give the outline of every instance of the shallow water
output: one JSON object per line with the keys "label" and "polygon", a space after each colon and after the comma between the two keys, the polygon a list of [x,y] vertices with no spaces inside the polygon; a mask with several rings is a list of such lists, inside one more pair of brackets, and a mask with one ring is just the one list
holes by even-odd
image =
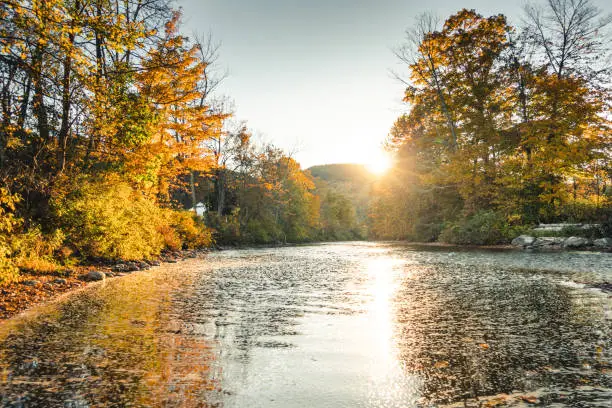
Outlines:
{"label": "shallow water", "polygon": [[556,406],[608,406],[612,393],[610,355],[612,318],[610,294],[597,289],[598,284],[612,281],[612,255],[593,253],[536,253],[428,248],[382,243],[341,243],[273,249],[222,251],[202,260],[193,260],[109,281],[0,325],[0,406],[40,406],[85,407],[114,406],[223,407],[397,407],[527,405]]}

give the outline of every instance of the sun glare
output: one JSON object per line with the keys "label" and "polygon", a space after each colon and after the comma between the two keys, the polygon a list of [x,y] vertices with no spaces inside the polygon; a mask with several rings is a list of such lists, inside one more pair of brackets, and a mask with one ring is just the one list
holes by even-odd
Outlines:
{"label": "sun glare", "polygon": [[371,160],[366,163],[366,167],[367,167],[369,171],[377,175],[381,175],[385,173],[390,168],[392,163],[390,157],[386,153],[382,152],[378,152],[372,155]]}

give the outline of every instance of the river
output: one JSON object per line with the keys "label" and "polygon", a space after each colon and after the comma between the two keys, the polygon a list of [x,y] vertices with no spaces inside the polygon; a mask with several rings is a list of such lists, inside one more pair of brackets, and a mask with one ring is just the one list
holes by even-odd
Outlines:
{"label": "river", "polygon": [[612,300],[605,282],[612,282],[612,254],[570,252],[548,253],[421,247],[401,244],[360,242],[217,252],[207,256],[103,282],[0,324],[0,407],[350,407],[541,406],[608,407],[612,396],[611,355]]}

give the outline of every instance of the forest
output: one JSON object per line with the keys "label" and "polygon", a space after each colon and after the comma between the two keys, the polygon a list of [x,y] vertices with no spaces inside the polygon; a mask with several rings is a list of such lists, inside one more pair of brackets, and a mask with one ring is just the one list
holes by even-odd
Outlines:
{"label": "forest", "polygon": [[[215,68],[217,45],[208,37],[181,33],[181,14],[170,0],[0,0],[0,285],[18,280],[20,271],[48,272],[97,259],[130,260],[154,258],[164,251],[208,247],[215,244],[270,244],[326,240],[389,239],[486,244],[502,243],[539,222],[566,221],[610,224],[612,197],[612,136],[610,128],[610,58],[604,33],[611,21],[587,0],[554,0],[525,7],[525,27],[513,27],[502,14],[488,17],[463,9],[441,23],[432,15],[422,15],[407,31],[406,43],[396,51],[407,71],[401,74],[407,111],[393,124],[385,146],[394,158],[394,167],[378,180],[359,166],[319,166],[305,171],[292,155],[273,145],[256,143],[246,123],[235,123],[229,110],[213,96],[220,79]],[[204,215],[188,210],[203,202]]]}
{"label": "forest", "polygon": [[600,234],[612,235],[612,132],[610,126],[610,15],[606,16],[587,0],[550,0],[525,6],[522,27],[513,27],[503,14],[485,17],[472,10],[461,10],[441,23],[432,15],[422,15],[407,32],[405,43],[396,53],[408,68],[404,99],[411,109],[395,121],[388,138],[388,148],[395,153],[396,165],[373,193],[370,234],[375,238],[482,244],[504,243],[534,224],[557,222],[593,223],[601,226]]}
{"label": "forest", "polygon": [[[0,284],[19,280],[19,270],[42,273],[97,259],[122,260],[156,258],[162,251],[207,247],[215,243],[278,243],[333,238],[353,238],[353,209],[332,193],[319,197],[315,192],[315,181],[290,155],[271,145],[254,144],[246,125],[231,123],[232,112],[211,96],[220,79],[214,68],[218,47],[207,36],[188,37],[180,32],[181,14],[170,0],[131,0],[118,2],[106,0],[4,0],[0,4],[0,98],[2,113],[0,124]],[[204,218],[188,210],[205,201],[208,211]]]}

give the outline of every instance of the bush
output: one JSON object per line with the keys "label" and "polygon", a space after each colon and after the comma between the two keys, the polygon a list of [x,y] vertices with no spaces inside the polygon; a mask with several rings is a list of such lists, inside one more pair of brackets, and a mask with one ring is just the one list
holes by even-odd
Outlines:
{"label": "bush", "polygon": [[84,180],[67,192],[55,193],[52,204],[58,224],[62,226],[69,241],[82,256],[112,259],[139,259],[157,256],[165,246],[174,245],[176,236],[165,211],[156,206],[154,202],[133,189],[126,183],[116,180],[108,180],[97,182],[92,182]]}
{"label": "bush", "polygon": [[465,245],[469,244],[480,245],[490,245],[506,243],[512,239],[514,235],[519,233],[518,229],[511,227],[503,216],[493,211],[480,211],[467,219],[452,223],[447,224],[439,237],[439,241],[448,243]]}
{"label": "bush", "polygon": [[439,223],[433,223],[417,222],[414,227],[414,233],[413,240],[420,242],[432,242],[436,241],[439,237],[443,229],[443,224]]}
{"label": "bush", "polygon": [[214,231],[215,241],[224,244],[235,244],[242,241],[239,217],[239,209],[235,208],[232,213],[224,216],[220,216],[215,212],[210,212],[206,214],[207,223]]}
{"label": "bush", "polygon": [[25,270],[32,273],[47,273],[56,272],[60,267],[54,256],[56,251],[62,247],[65,237],[61,230],[56,230],[49,234],[43,234],[40,227],[37,226],[23,233],[18,234],[14,234],[11,240],[12,254],[15,263],[21,270]]}
{"label": "bush", "polygon": [[19,277],[19,270],[15,265],[10,257],[10,251],[9,247],[6,243],[2,237],[0,237],[0,286],[16,281]]}
{"label": "bush", "polygon": [[172,211],[172,226],[181,242],[182,249],[194,249],[208,247],[212,244],[212,235],[211,230],[206,227],[201,218],[189,211]]}
{"label": "bush", "polygon": [[15,229],[23,222],[15,214],[15,206],[20,200],[19,196],[12,194],[5,188],[0,188],[0,285],[8,284],[19,279],[19,272],[12,258],[12,249],[10,243],[10,239]]}

